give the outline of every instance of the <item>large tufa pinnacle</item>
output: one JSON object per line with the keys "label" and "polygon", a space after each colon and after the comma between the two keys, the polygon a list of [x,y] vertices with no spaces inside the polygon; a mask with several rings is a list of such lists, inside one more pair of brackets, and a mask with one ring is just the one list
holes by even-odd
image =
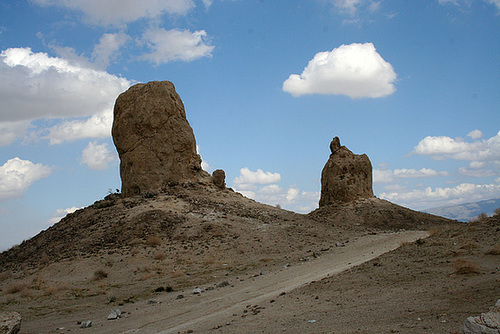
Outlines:
{"label": "large tufa pinnacle", "polygon": [[122,181],[122,193],[126,196],[130,196],[157,190],[172,182],[199,181],[210,176],[201,169],[201,159],[196,150],[196,143],[193,131],[187,120],[183,104],[172,83],[168,81],[156,81],[143,84],[137,84],[131,87],[117,98],[114,109],[114,117],[112,131],[113,139],[120,158],[120,173]]}
{"label": "large tufa pinnacle", "polygon": [[358,198],[367,198],[374,197],[372,187],[372,166],[367,154],[357,155],[353,153],[345,146],[341,146],[339,137],[335,137],[330,144],[331,154],[327,162],[322,171],[321,180],[321,197],[319,203],[319,207],[340,203],[349,202]]}

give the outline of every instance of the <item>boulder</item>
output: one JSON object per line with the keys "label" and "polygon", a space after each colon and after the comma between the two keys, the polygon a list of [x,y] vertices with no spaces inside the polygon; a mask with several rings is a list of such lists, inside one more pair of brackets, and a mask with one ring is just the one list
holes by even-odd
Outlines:
{"label": "boulder", "polygon": [[120,158],[120,174],[122,181],[122,195],[127,196],[142,194],[160,189],[172,182],[179,182],[200,181],[210,176],[201,169],[201,157],[197,154],[195,137],[192,129],[187,120],[183,103],[176,91],[174,85],[168,81],[156,81],[143,84],[136,84],[120,95],[115,102],[112,132],[113,140]]}
{"label": "boulder", "polygon": [[498,300],[495,305],[495,306],[490,308],[489,312],[483,313],[479,316],[474,316],[468,317],[465,321],[462,327],[462,332],[465,334],[500,334],[500,300]]}
{"label": "boulder", "polygon": [[374,197],[372,187],[372,166],[367,154],[358,155],[354,154],[346,146],[341,146],[339,138],[335,137],[330,144],[331,153],[329,159],[323,169],[321,176],[321,195],[319,205],[321,207],[333,204],[338,204],[352,201],[359,198],[370,198]]}
{"label": "boulder", "polygon": [[212,173],[213,183],[220,189],[225,189],[226,184],[225,183],[225,172],[221,169],[217,169]]}
{"label": "boulder", "polygon": [[21,327],[21,316],[19,313],[15,312],[0,312],[0,334],[15,334],[19,332]]}

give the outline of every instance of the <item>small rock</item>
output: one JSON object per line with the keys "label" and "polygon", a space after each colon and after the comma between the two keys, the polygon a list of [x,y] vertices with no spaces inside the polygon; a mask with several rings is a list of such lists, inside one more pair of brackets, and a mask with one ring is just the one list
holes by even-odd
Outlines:
{"label": "small rock", "polygon": [[230,285],[231,284],[227,281],[224,281],[216,285],[217,288],[220,288],[225,287]]}
{"label": "small rock", "polygon": [[192,293],[195,294],[200,294],[202,293],[202,289],[200,288],[197,288],[193,289]]}
{"label": "small rock", "polygon": [[108,315],[107,319],[110,320],[115,320],[121,317],[121,311],[120,309],[116,309],[114,310]]}
{"label": "small rock", "polygon": [[335,247],[345,247],[345,244],[341,242],[337,242],[335,245],[337,246]]}
{"label": "small rock", "polygon": [[180,294],[175,298],[178,299],[183,299],[184,297],[184,295]]}
{"label": "small rock", "polygon": [[312,320],[308,320],[308,323],[314,323],[317,321],[313,319]]}
{"label": "small rock", "polygon": [[19,332],[21,327],[21,321],[22,319],[20,314],[16,312],[0,312],[0,333],[4,334],[15,334]]}
{"label": "small rock", "polygon": [[80,327],[81,328],[88,328],[92,327],[92,321],[90,320],[86,321],[81,322]]}
{"label": "small rock", "polygon": [[287,263],[288,264],[286,264],[282,267],[285,268],[285,269],[290,267],[291,265]]}
{"label": "small rock", "polygon": [[149,299],[147,303],[150,304],[155,304],[159,303],[155,300],[151,299],[150,301]]}

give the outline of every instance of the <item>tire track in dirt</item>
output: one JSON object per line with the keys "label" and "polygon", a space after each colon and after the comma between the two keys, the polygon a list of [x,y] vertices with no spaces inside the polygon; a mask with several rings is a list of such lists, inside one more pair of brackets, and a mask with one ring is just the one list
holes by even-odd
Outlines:
{"label": "tire track in dirt", "polygon": [[155,307],[154,313],[145,314],[135,329],[126,331],[122,333],[140,333],[145,334],[152,333],[167,334],[192,330],[196,332],[208,330],[216,326],[225,324],[231,319],[233,314],[240,312],[248,305],[256,305],[264,301],[276,298],[282,293],[286,293],[307,284],[344,271],[376,258],[383,254],[396,249],[403,243],[429,237],[429,232],[419,231],[406,231],[395,233],[382,233],[362,237],[333,252],[323,254],[320,258],[305,262],[277,271],[242,282],[236,282],[233,287],[208,292],[178,301],[174,304],[170,303]]}

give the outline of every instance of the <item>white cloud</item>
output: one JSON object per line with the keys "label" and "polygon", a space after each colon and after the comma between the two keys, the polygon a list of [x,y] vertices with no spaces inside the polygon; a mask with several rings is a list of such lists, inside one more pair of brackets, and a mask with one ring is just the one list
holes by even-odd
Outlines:
{"label": "white cloud", "polygon": [[318,207],[319,198],[320,196],[319,192],[313,192],[301,191],[295,186],[291,186],[287,189],[280,187],[277,183],[281,182],[281,175],[277,173],[264,172],[261,168],[254,172],[245,167],[240,170],[240,175],[234,179],[233,184],[234,190],[249,198],[253,199],[259,202],[271,205],[279,205],[284,208],[298,212],[306,213],[311,211]]}
{"label": "white cloud", "polygon": [[468,183],[463,183],[453,187],[444,188],[438,187],[434,188],[428,187],[424,189],[416,189],[405,192],[400,192],[380,193],[379,197],[402,205],[409,206],[416,209],[424,209],[443,205],[447,205],[470,202],[474,202],[487,199],[500,197],[500,184],[490,184],[480,185]]}
{"label": "white cloud", "polygon": [[56,223],[57,223],[68,214],[72,213],[80,209],[82,209],[75,206],[72,206],[74,207],[63,209],[59,209],[53,214],[51,219],[48,221],[48,225],[52,225]]}
{"label": "white cloud", "polygon": [[118,50],[132,38],[126,34],[122,32],[120,33],[107,33],[103,34],[99,41],[99,44],[95,45],[94,50],[92,54],[92,58],[95,64],[100,68],[104,68],[108,67],[109,63],[115,59],[118,54]]}
{"label": "white cloud", "polygon": [[413,153],[421,155],[428,155],[438,160],[448,159],[478,161],[500,161],[500,131],[493,137],[486,140],[475,140],[472,142],[468,142],[461,138],[452,138],[444,136],[429,136],[420,141],[414,148]]}
{"label": "white cloud", "polygon": [[184,15],[196,6],[192,0],[143,0],[139,1],[135,0],[108,0],[104,1],[100,0],[30,0],[35,3],[44,6],[53,6],[64,7],[69,9],[83,12],[87,20],[94,24],[107,25],[122,25],[143,18],[156,18],[166,14],[173,14]]}
{"label": "white cloud", "polygon": [[346,95],[352,98],[377,98],[391,95],[396,90],[394,84],[397,76],[391,64],[385,61],[377,52],[373,44],[369,43],[361,44],[356,43],[348,45],[343,45],[330,51],[317,53],[304,70],[301,75],[293,74],[283,83],[283,90],[296,97],[308,94]]}
{"label": "white cloud", "polygon": [[482,131],[476,129],[476,130],[471,131],[467,136],[473,139],[478,139],[482,137],[483,137],[483,135]]}
{"label": "white cloud", "polygon": [[214,47],[208,44],[207,37],[207,33],[203,30],[193,32],[186,30],[177,30],[179,29],[166,30],[162,28],[147,30],[142,37],[146,44],[151,49],[151,53],[145,54],[140,58],[151,61],[157,64],[165,63],[173,61],[184,61],[188,62],[205,57],[210,57]]}
{"label": "white cloud", "polygon": [[278,173],[265,172],[259,168],[255,173],[246,167],[241,169],[240,170],[240,176],[236,177],[233,182],[238,185],[249,184],[258,184],[262,185],[266,184],[277,183],[281,181],[281,175]]}
{"label": "white cloud", "polygon": [[[115,100],[118,95],[129,87],[131,83],[126,79],[117,77],[106,72],[74,64],[65,59],[56,57],[50,57],[45,53],[33,53],[30,48],[10,48],[0,52],[0,127],[7,127],[14,122],[18,125],[17,130],[10,131],[3,141],[7,143],[12,142],[12,136],[18,136],[22,131],[22,127],[37,119],[64,119],[76,117],[92,117],[86,125],[96,125],[111,112]],[[89,133],[96,132],[89,129]]]}
{"label": "white cloud", "polygon": [[15,139],[23,136],[29,126],[30,122],[26,121],[19,121],[15,122],[0,122],[0,146],[8,145],[15,141]]}
{"label": "white cloud", "polygon": [[100,145],[95,142],[89,142],[82,152],[81,164],[86,164],[91,169],[98,170],[102,170],[107,168],[109,163],[113,162],[117,159],[115,153],[109,150],[108,145],[105,143]]}
{"label": "white cloud", "polygon": [[113,118],[113,114],[111,108],[100,113],[93,115],[89,118],[75,119],[64,121],[57,125],[50,127],[45,130],[49,133],[44,138],[49,140],[51,145],[87,138],[106,138],[111,136],[111,130]]}
{"label": "white cloud", "polygon": [[35,164],[28,160],[22,160],[17,157],[7,161],[4,165],[0,166],[0,200],[4,200],[22,196],[23,192],[34,182],[42,178],[48,177],[52,173],[53,167],[45,166],[39,163]]}
{"label": "white cloud", "polygon": [[425,178],[443,176],[448,176],[449,173],[445,171],[436,171],[432,169],[427,168],[423,168],[419,170],[415,169],[396,169],[392,170],[388,169],[373,169],[373,183],[391,183],[396,181],[396,179],[419,178]]}
{"label": "white cloud", "polygon": [[336,8],[342,13],[354,16],[356,13],[360,4],[361,0],[333,0],[333,2]]}
{"label": "white cloud", "polygon": [[488,3],[496,6],[499,11],[500,11],[500,0],[484,0]]}

